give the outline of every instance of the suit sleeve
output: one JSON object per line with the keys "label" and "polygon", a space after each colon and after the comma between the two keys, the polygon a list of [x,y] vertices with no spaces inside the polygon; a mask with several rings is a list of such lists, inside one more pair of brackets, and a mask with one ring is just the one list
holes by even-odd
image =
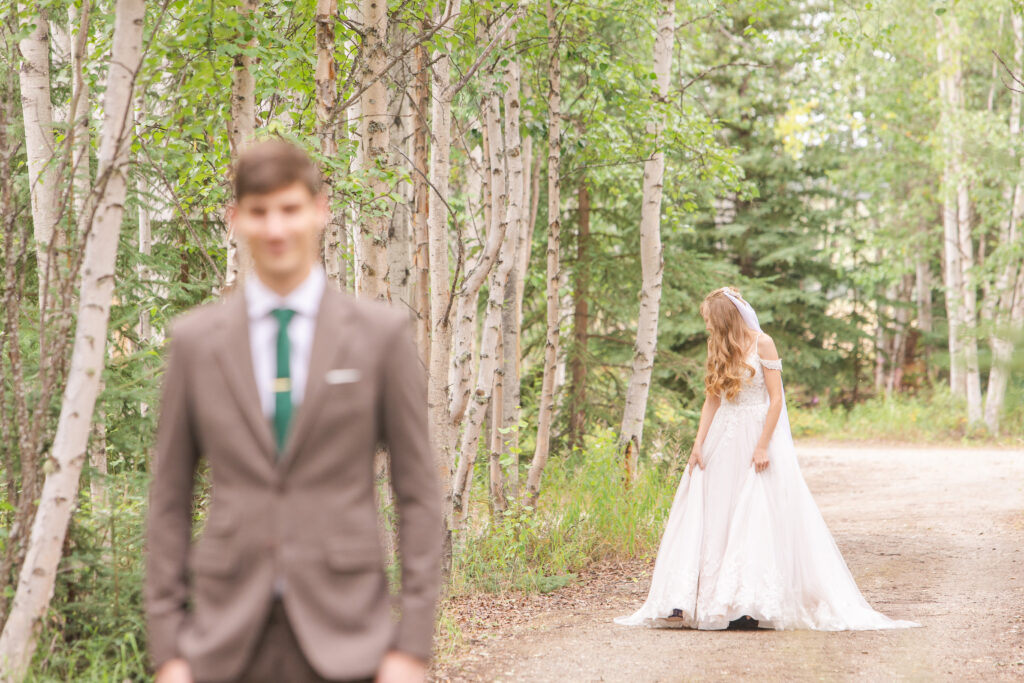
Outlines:
{"label": "suit sleeve", "polygon": [[414,343],[409,318],[403,313],[401,322],[391,334],[383,361],[382,415],[383,437],[389,451],[391,462],[391,478],[398,517],[398,542],[401,565],[400,619],[392,647],[427,661],[431,656],[435,613],[441,582],[441,564],[443,549],[443,524],[439,485],[428,427],[426,373]]}
{"label": "suit sleeve", "polygon": [[193,486],[199,451],[190,413],[186,360],[181,339],[172,336],[169,345],[168,360],[164,376],[151,483],[146,531],[146,572],[143,586],[150,652],[154,665],[158,668],[166,661],[180,656],[177,645],[177,635],[185,618],[188,592],[187,579],[187,561],[191,537]]}

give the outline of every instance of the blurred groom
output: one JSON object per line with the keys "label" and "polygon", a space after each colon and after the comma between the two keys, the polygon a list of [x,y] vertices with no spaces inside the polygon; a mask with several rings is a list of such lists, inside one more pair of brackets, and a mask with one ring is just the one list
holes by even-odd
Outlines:
{"label": "blurred groom", "polygon": [[[317,259],[321,234],[330,214],[318,168],[302,150],[284,141],[266,141],[250,147],[238,160],[227,221],[251,251],[255,271],[236,292],[178,318],[172,325],[150,493],[144,592],[150,648],[159,683],[231,681],[289,683],[336,681],[423,682],[431,649],[440,580],[442,525],[439,492],[428,435],[425,374],[413,341],[407,314],[379,303],[357,300],[329,286]],[[378,530],[373,459],[379,443],[388,446],[399,526],[401,589],[395,622]],[[207,522],[197,542],[191,544],[195,475],[201,458],[208,463],[210,483]]]}

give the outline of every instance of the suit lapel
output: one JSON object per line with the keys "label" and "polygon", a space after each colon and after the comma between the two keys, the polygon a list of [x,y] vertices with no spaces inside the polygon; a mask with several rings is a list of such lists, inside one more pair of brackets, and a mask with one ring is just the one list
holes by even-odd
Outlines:
{"label": "suit lapel", "polygon": [[244,289],[240,288],[226,298],[224,315],[220,327],[220,338],[215,345],[217,358],[225,374],[236,402],[263,450],[268,462],[272,462],[276,448],[270,423],[263,413],[253,369]]}
{"label": "suit lapel", "polygon": [[333,367],[342,366],[351,345],[351,337],[347,332],[350,328],[346,327],[351,312],[351,304],[345,300],[345,296],[332,285],[327,282],[317,315],[306,383],[303,399],[294,416],[284,453],[278,460],[279,469],[286,467],[295,457],[307,435],[323,402],[322,397],[327,387],[326,374]]}

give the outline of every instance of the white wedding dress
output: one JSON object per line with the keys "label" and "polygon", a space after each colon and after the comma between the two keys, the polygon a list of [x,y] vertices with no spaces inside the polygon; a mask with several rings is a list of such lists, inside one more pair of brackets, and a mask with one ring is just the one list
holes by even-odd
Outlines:
{"label": "white wedding dress", "polygon": [[[814,501],[799,469],[785,407],[768,446],[769,467],[758,474],[751,460],[763,428],[769,404],[762,366],[781,370],[781,361],[760,359],[756,342],[745,360],[755,371],[733,400],[723,399],[708,430],[702,449],[705,467],[689,466],[678,487],[657,556],[649,594],[643,606],[631,616],[615,618],[616,624],[725,630],[731,621],[746,615],[758,620],[760,628],[829,630],[902,628],[920,625],[911,621],[893,620],[871,608],[861,594]],[[666,620],[677,608],[683,617]]]}

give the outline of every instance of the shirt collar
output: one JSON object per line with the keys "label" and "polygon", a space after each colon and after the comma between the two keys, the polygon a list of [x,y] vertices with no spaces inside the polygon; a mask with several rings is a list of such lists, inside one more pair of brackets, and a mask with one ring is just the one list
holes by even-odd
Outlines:
{"label": "shirt collar", "polygon": [[269,315],[275,308],[287,308],[295,311],[299,315],[315,318],[320,304],[326,280],[324,270],[319,266],[314,266],[305,280],[285,296],[281,296],[266,286],[255,273],[245,280],[245,294],[248,316],[252,321]]}

